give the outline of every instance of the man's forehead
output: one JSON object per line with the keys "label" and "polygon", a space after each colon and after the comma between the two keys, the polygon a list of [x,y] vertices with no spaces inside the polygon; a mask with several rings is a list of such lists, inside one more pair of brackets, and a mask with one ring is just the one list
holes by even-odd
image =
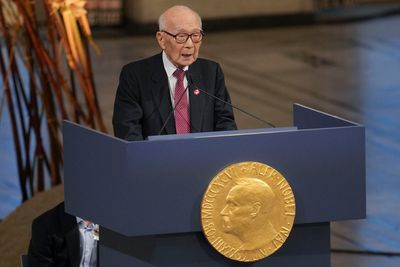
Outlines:
{"label": "man's forehead", "polygon": [[201,30],[201,28],[200,24],[198,20],[192,20],[185,18],[180,19],[178,18],[174,18],[169,21],[169,23],[167,20],[167,27],[168,27],[175,30],[191,30],[189,31],[196,30]]}
{"label": "man's forehead", "polygon": [[174,12],[169,12],[165,14],[164,15],[165,22],[167,27],[173,28],[177,30],[181,29],[186,30],[187,28],[191,28],[201,30],[201,20],[199,16],[197,14],[190,10],[182,10],[184,11]]}
{"label": "man's forehead", "polygon": [[245,198],[248,193],[246,188],[243,186],[237,185],[239,186],[234,186],[230,191],[227,198],[238,200]]}

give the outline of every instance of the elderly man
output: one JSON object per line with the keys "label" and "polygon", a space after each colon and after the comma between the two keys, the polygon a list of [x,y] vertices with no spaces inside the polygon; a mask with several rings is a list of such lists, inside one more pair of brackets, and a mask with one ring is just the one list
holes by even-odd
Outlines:
{"label": "elderly man", "polygon": [[183,134],[187,133],[236,129],[232,107],[223,102],[230,102],[230,98],[225,85],[223,73],[219,65],[213,61],[197,58],[204,36],[201,19],[196,12],[185,6],[174,6],[165,11],[159,18],[159,30],[156,34],[156,38],[162,50],[160,54],[135,62],[125,65],[121,72],[114,106],[113,123],[115,136],[127,140],[142,140],[152,135],[167,134]]}

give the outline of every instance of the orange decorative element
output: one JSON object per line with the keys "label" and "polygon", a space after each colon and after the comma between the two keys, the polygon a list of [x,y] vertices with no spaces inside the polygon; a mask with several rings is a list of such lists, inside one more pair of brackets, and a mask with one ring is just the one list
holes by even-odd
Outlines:
{"label": "orange decorative element", "polygon": [[8,27],[12,27],[14,26],[18,27],[22,25],[23,21],[23,19],[19,13],[17,7],[14,2],[7,0],[0,0],[0,3],[2,12],[0,12],[0,13],[4,18],[5,25]]}
{"label": "orange decorative element", "polygon": [[51,0],[51,6],[54,12],[59,12],[62,17],[72,57],[69,58],[68,62],[71,68],[76,68],[79,63],[82,65],[84,71],[88,70],[88,59],[83,46],[81,36],[78,26],[78,22],[83,33],[99,55],[100,50],[93,40],[92,35],[87,17],[87,11],[85,7],[87,1],[83,0]]}

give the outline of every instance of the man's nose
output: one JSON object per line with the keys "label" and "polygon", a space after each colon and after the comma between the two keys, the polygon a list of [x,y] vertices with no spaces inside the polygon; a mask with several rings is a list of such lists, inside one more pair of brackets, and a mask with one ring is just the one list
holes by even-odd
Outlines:
{"label": "man's nose", "polygon": [[194,46],[194,44],[191,38],[191,36],[189,36],[185,44],[185,47],[190,48]]}
{"label": "man's nose", "polygon": [[224,216],[228,215],[226,209],[228,208],[226,207],[225,207],[221,210],[220,215]]}

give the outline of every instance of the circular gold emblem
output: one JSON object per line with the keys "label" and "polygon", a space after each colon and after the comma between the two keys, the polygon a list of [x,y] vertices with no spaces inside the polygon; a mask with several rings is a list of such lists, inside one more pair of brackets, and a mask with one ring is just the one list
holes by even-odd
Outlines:
{"label": "circular gold emblem", "polygon": [[295,199],[292,189],[284,177],[275,169],[267,165],[257,162],[241,162],[226,167],[213,178],[204,194],[201,206],[201,220],[203,232],[211,245],[221,254],[231,259],[244,262],[256,261],[270,255],[279,249],[287,239],[294,223],[295,213]]}

